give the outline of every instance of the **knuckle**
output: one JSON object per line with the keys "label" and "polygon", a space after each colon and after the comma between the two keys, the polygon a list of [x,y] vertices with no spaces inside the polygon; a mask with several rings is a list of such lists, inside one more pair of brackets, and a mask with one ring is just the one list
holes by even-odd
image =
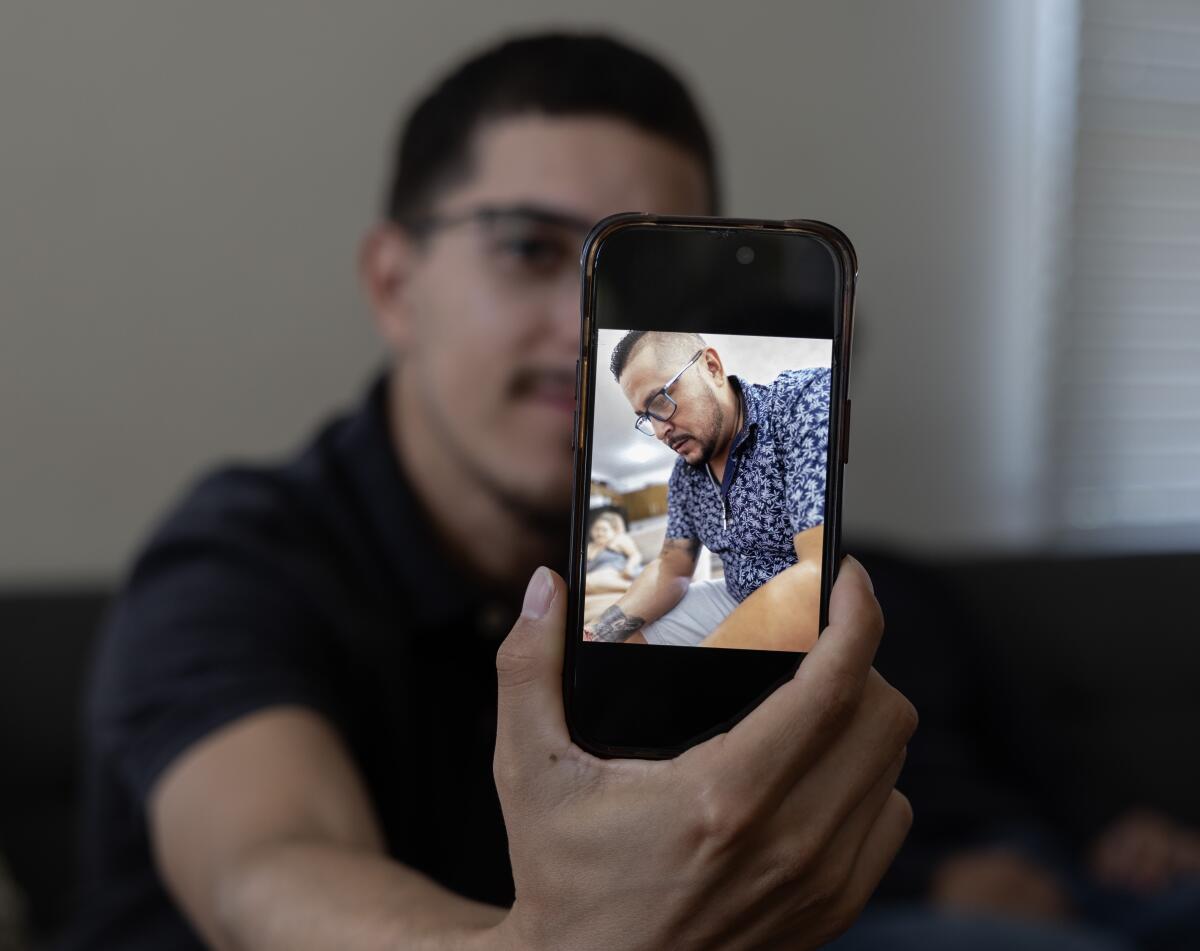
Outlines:
{"label": "knuckle", "polygon": [[496,670],[499,685],[505,687],[517,687],[537,679],[537,667],[536,660],[530,653],[522,638],[515,630],[502,642],[496,653]]}
{"label": "knuckle", "polygon": [[800,894],[803,898],[802,903],[807,904],[808,894],[804,884],[809,864],[792,850],[782,854],[772,856],[763,862],[756,876],[756,894],[763,899],[780,894]]}
{"label": "knuckle", "polygon": [[497,753],[493,759],[493,776],[497,791],[502,798],[508,793],[519,788],[520,782],[520,772],[516,765],[507,758]]}
{"label": "knuckle", "polygon": [[911,829],[914,819],[913,809],[909,798],[898,790],[893,790],[889,797],[897,817],[898,822],[906,832]]}
{"label": "knuckle", "polygon": [[919,726],[920,718],[918,710],[913,703],[904,697],[901,718],[906,742],[915,734]]}
{"label": "knuckle", "polygon": [[888,736],[897,747],[903,746],[913,737],[919,722],[919,715],[915,706],[898,690],[872,669],[869,675],[864,692],[864,703],[871,710],[874,721],[887,729]]}
{"label": "knuckle", "polygon": [[811,903],[818,907],[826,908],[838,906],[842,897],[844,880],[840,880],[830,871],[826,871],[812,879],[809,887]]}
{"label": "knuckle", "polygon": [[807,857],[806,866],[810,891],[814,903],[827,907],[839,905],[844,900],[847,884],[851,876],[857,850],[834,843],[821,848],[813,848]]}
{"label": "knuckle", "polygon": [[699,851],[722,852],[727,850],[740,840],[752,824],[753,812],[748,803],[747,797],[731,795],[729,791],[712,784],[705,784],[696,796],[697,805],[691,826],[691,835]]}
{"label": "knuckle", "polygon": [[825,680],[822,698],[824,708],[829,716],[838,721],[848,720],[852,716],[860,701],[862,693],[860,681],[853,670],[843,664],[831,667]]}
{"label": "knuckle", "polygon": [[889,699],[891,719],[895,726],[900,744],[906,743],[914,734],[919,724],[919,715],[917,709],[904,695],[892,687]]}
{"label": "knuckle", "polygon": [[881,637],[886,629],[886,623],[884,614],[880,604],[873,594],[868,595],[865,611],[864,623],[871,634],[876,637]]}
{"label": "knuckle", "polygon": [[796,877],[809,875],[820,870],[822,849],[821,843],[813,830],[809,830],[808,834],[794,841],[790,850],[790,865]]}
{"label": "knuckle", "polygon": [[825,913],[835,913],[845,905],[846,899],[847,883],[850,876],[850,863],[847,859],[830,856],[824,856],[822,861],[804,878],[804,903],[811,909]]}
{"label": "knuckle", "polygon": [[825,867],[825,849],[819,835],[813,830],[805,828],[785,837],[773,837],[763,842],[755,863],[754,882],[755,893],[763,897],[786,894],[792,896],[791,900],[808,909],[818,909],[827,904],[835,887],[832,881],[827,881],[828,871]]}

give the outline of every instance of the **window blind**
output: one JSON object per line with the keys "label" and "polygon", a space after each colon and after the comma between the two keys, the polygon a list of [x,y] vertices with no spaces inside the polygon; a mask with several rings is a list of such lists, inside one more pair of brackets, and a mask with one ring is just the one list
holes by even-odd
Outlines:
{"label": "window blind", "polygon": [[1082,4],[1072,236],[1064,311],[1057,347],[1055,418],[1052,460],[1063,539],[1068,543],[1114,547],[1200,547],[1200,4],[1194,0],[1087,0]]}

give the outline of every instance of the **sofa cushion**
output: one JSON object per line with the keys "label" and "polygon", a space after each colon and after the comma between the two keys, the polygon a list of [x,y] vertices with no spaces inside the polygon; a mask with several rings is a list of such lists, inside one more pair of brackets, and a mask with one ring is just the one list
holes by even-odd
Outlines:
{"label": "sofa cushion", "polygon": [[1152,556],[991,559],[943,567],[942,573],[967,610],[967,636],[981,701],[993,736],[1000,738],[1011,776],[1022,779],[1059,827],[1082,841],[1117,813],[1135,804],[1156,807],[1200,827],[1200,644],[1200,555],[1156,555]]}
{"label": "sofa cushion", "polygon": [[62,591],[0,592],[0,773],[0,848],[17,883],[28,896],[30,918],[35,931],[44,934],[62,922],[69,901],[74,874],[83,695],[92,641],[108,602],[106,592],[74,589]]}

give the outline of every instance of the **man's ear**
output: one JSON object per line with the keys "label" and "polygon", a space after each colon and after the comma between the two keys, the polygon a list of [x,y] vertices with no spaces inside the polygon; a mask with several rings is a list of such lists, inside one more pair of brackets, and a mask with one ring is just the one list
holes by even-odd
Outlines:
{"label": "man's ear", "polygon": [[411,278],[415,257],[418,251],[412,237],[393,224],[384,223],[375,226],[362,240],[359,250],[358,264],[359,276],[378,329],[393,352],[399,352],[407,346],[412,332]]}
{"label": "man's ear", "polygon": [[703,364],[706,372],[710,374],[715,385],[719,387],[724,386],[726,378],[721,359],[716,350],[712,347],[708,347],[701,358]]}

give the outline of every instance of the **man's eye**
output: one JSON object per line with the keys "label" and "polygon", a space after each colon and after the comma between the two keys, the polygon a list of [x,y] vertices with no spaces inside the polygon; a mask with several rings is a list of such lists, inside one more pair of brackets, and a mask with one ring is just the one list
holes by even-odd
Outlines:
{"label": "man's eye", "polygon": [[560,242],[550,239],[534,237],[508,239],[500,243],[499,248],[502,255],[514,265],[536,271],[549,271],[557,269],[564,259],[564,251]]}

